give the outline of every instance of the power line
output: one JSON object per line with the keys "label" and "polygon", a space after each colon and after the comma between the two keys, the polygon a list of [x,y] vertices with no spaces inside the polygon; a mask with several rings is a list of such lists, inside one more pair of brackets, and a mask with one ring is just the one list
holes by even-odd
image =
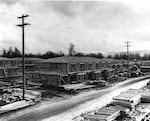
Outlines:
{"label": "power line", "polygon": [[16,25],[22,28],[22,65],[23,63],[22,67],[23,71],[22,73],[23,87],[23,101],[25,98],[25,92],[26,86],[25,73],[25,52],[24,45],[25,47],[24,42],[24,27],[31,24],[27,23],[24,23],[24,18],[29,17],[29,15],[23,15],[19,17],[17,17],[17,18],[22,20],[22,24],[20,24]]}

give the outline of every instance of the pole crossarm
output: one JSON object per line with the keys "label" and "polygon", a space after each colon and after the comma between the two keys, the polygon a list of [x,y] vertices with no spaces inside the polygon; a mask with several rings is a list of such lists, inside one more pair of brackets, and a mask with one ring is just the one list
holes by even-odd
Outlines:
{"label": "pole crossarm", "polygon": [[15,25],[21,27],[23,26],[30,25],[32,24],[26,23],[22,24]]}
{"label": "pole crossarm", "polygon": [[26,15],[22,15],[22,16],[16,18],[21,19],[27,17],[29,17],[29,15],[27,14]]}

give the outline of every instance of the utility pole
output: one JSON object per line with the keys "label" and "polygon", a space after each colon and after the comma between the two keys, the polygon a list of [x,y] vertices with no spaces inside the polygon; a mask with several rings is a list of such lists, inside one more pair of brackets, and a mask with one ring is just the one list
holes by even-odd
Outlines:
{"label": "utility pole", "polygon": [[128,44],[131,42],[128,41],[126,42],[125,43],[125,47],[127,47],[127,68],[129,74],[129,49],[130,45]]}
{"label": "utility pole", "polygon": [[22,28],[22,74],[23,88],[23,101],[25,98],[25,92],[26,86],[25,73],[25,49],[24,36],[24,27],[31,24],[27,23],[24,23],[24,18],[28,17],[30,15],[23,15],[19,17],[17,17],[17,18],[22,20],[22,24],[20,24],[16,25]]}

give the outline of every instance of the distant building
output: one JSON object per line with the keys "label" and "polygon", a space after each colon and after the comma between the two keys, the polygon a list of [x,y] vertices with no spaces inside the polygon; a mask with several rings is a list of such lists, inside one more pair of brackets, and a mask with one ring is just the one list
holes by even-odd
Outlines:
{"label": "distant building", "polygon": [[145,60],[147,61],[141,61],[141,72],[148,73],[146,72],[150,72],[150,60]]}
{"label": "distant building", "polygon": [[51,85],[56,85],[67,84],[72,83],[83,82],[86,80],[96,80],[101,78],[101,71],[104,69],[110,69],[112,66],[111,62],[105,61],[101,59],[90,57],[85,57],[67,56],[62,56],[64,57],[59,57],[43,60],[38,62],[39,64],[39,66],[42,71],[40,74],[47,83]]}
{"label": "distant building", "polygon": [[[74,83],[83,82],[87,80],[96,80],[101,79],[101,73],[103,70],[107,70],[111,76],[112,72],[112,67],[113,65],[117,65],[124,64],[125,61],[123,60],[107,59],[102,59],[91,57],[86,57],[68,56],[62,56],[64,57],[59,57],[47,59],[43,59],[31,57],[26,57],[25,59],[25,63],[26,79],[35,82],[45,83],[51,85],[56,85],[69,84]],[[7,70],[9,69],[11,72],[15,72],[17,71],[22,72],[22,59],[21,57],[17,58],[6,58],[0,57],[0,67],[4,68],[3,69],[3,76],[5,73],[5,77],[7,77]],[[13,71],[10,70],[15,70]]]}
{"label": "distant building", "polygon": [[146,61],[141,61],[141,65],[144,66],[150,66],[150,60],[144,60]]}

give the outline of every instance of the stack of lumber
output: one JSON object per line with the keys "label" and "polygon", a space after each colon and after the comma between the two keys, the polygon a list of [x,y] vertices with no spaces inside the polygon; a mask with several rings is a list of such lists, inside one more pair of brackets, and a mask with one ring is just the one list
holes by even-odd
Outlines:
{"label": "stack of lumber", "polygon": [[127,93],[122,93],[119,95],[113,98],[115,104],[116,104],[130,108],[134,107],[136,105],[141,102],[141,95],[137,93],[129,93],[125,92]]}
{"label": "stack of lumber", "polygon": [[119,106],[112,106],[108,107],[104,107],[95,112],[93,115],[91,114],[85,116],[84,119],[90,121],[111,121],[115,119],[116,117],[120,115],[120,111],[126,111],[126,108]]}

